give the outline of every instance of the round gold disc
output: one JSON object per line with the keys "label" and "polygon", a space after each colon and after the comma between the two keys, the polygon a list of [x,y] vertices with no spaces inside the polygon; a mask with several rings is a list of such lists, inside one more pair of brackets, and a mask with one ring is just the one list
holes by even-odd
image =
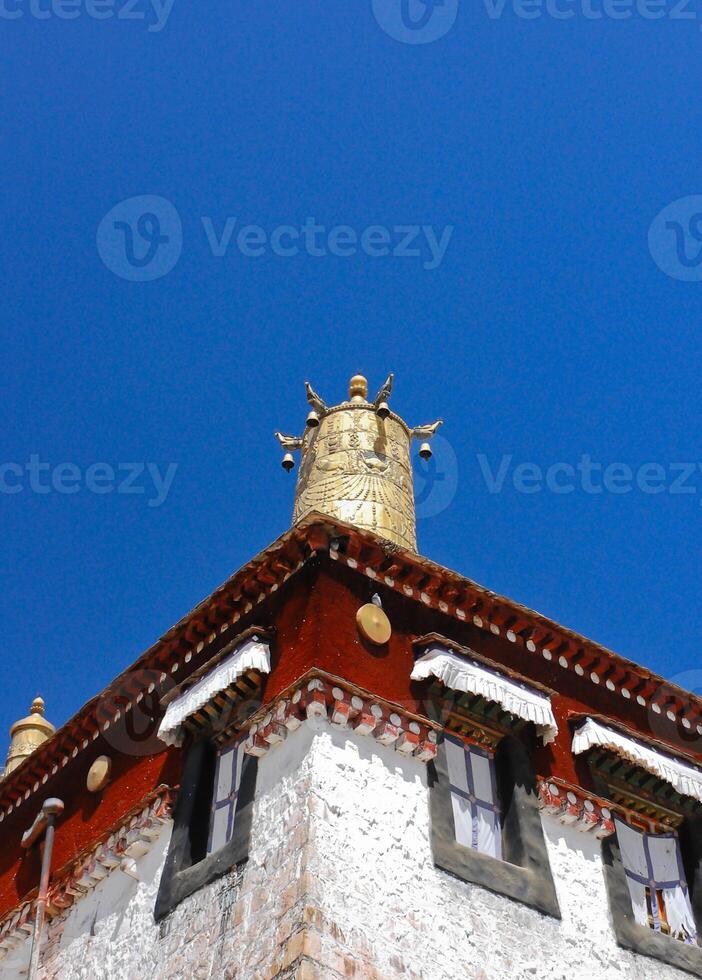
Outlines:
{"label": "round gold disc", "polygon": [[104,755],[98,757],[92,764],[88,773],[86,782],[88,790],[92,793],[100,792],[107,784],[110,778],[112,763],[110,758]]}
{"label": "round gold disc", "polygon": [[357,625],[362,636],[370,642],[377,645],[382,645],[388,642],[392,631],[390,622],[384,610],[373,603],[367,603],[359,608],[356,615]]}

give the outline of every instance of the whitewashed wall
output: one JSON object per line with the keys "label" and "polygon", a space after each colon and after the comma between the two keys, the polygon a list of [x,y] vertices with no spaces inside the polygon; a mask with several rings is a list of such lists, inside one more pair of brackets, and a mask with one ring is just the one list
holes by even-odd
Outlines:
{"label": "whitewashed wall", "polygon": [[[249,862],[241,876],[230,875],[188,899],[161,925],[153,923],[153,908],[171,829],[167,828],[148,854],[138,860],[139,883],[117,870],[74,906],[61,921],[52,923],[42,971],[43,980],[186,980],[262,978],[384,978],[503,980],[680,980],[688,974],[619,949],[613,938],[597,840],[543,817],[563,920],[558,922],[500,896],[453,878],[433,868],[429,844],[426,775],[423,764],[322,722],[313,730],[308,724],[260,762],[255,823]],[[25,947],[0,963],[2,978],[21,977],[29,952]]]}

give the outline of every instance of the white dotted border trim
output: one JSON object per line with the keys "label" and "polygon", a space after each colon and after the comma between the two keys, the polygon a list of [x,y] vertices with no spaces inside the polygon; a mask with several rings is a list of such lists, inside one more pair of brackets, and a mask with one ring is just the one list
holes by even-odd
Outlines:
{"label": "white dotted border trim", "polygon": [[[345,562],[350,568],[362,570],[368,577],[382,582],[389,587],[410,598],[417,598],[428,606],[437,608],[442,612],[464,622],[468,620],[469,615],[464,609],[441,600],[437,600],[429,594],[417,590],[408,585],[397,585],[392,577],[383,575],[352,558],[341,555],[338,541],[332,540],[330,547],[330,556],[332,560]],[[586,677],[593,685],[600,685],[604,679],[593,670],[586,674],[585,670],[579,663],[571,664],[563,655],[555,659],[554,652],[546,646],[540,649],[541,655],[546,661],[556,663],[564,670],[573,670],[579,677]],[[500,626],[478,615],[472,615],[472,623],[478,628],[487,631],[496,636],[504,635]],[[603,681],[606,689],[612,693],[618,693],[624,700],[632,700],[632,691],[608,678]],[[657,714],[661,714],[664,708],[657,702],[637,694],[636,702],[639,706],[650,709]],[[686,717],[668,709],[665,716],[674,724],[679,720],[685,729],[691,731],[693,726],[691,721]],[[510,629],[503,632],[507,640],[512,643],[517,643],[521,639]],[[523,644],[530,653],[538,653],[540,648],[530,639]],[[696,733],[702,735],[702,723],[695,725]],[[555,648],[559,647],[562,641],[552,644]]]}
{"label": "white dotted border trim", "polygon": [[[130,701],[102,723],[90,739],[86,739],[58,762],[52,766],[50,773],[46,774],[15,801],[3,810],[0,810],[0,824],[26,801],[60,769],[64,767],[73,759],[103,732],[108,730],[110,726],[120,719],[121,715],[133,709],[134,705],[140,702],[147,693],[153,693],[157,682],[151,682],[145,691],[138,692]],[[233,614],[232,618],[220,626],[219,633],[213,632],[204,640],[199,642],[195,648],[195,653],[199,654],[238,621],[260,605],[267,597],[267,593],[261,593],[254,602],[248,602],[241,611]],[[180,671],[184,664],[190,663],[193,655],[192,649],[185,654],[182,663],[179,659],[170,666],[170,674],[174,675]],[[316,552],[312,550],[308,557],[301,561],[284,575],[282,581],[285,582],[315,556]],[[169,675],[162,671],[158,679],[158,684],[163,685]],[[269,591],[275,591],[279,584],[275,584]],[[233,600],[241,599],[241,594]],[[151,669],[144,666],[143,671]]]}

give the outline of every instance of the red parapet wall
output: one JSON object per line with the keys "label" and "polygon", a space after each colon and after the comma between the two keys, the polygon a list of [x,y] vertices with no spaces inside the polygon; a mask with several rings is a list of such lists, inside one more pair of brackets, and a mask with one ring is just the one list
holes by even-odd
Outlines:
{"label": "red parapet wall", "polygon": [[[701,759],[697,726],[682,728],[687,716],[651,710],[651,674],[601,649],[563,650],[563,643],[540,647],[533,639],[537,627],[520,629],[529,612],[515,606],[511,619],[487,606],[498,601],[486,592],[475,615],[461,597],[475,585],[414,555],[385,551],[376,539],[330,521],[294,531],[264,553],[251,572],[251,563],[191,613],[133,666],[131,677],[148,668],[172,688],[210,660],[237,632],[254,624],[273,629],[271,674],[264,679],[263,704],[273,702],[312,669],[323,671],[415,716],[425,716],[427,682],[411,681],[417,638],[436,633],[549,689],[560,733],[551,745],[534,747],[534,767],[542,776],[593,792],[587,765],[571,753],[572,726],[585,715],[600,715],[642,736],[655,739],[671,752]],[[89,704],[22,768],[0,785],[5,801],[0,836],[0,919],[37,889],[40,867],[39,847],[23,853],[19,842],[47,796],[63,798],[67,808],[57,827],[53,867],[56,874],[99,841],[104,834],[160,784],[175,787],[180,783],[181,753],[177,748],[141,756],[119,740],[119,725],[107,729]],[[387,645],[375,646],[362,638],[356,626],[356,612],[377,592],[393,629]],[[91,795],[86,788],[87,771],[97,755],[109,755],[114,763],[111,779],[103,793]],[[694,718],[694,695],[684,710]],[[333,547],[345,535],[345,553]],[[643,705],[637,699],[637,690],[647,692]],[[630,676],[625,693],[620,678]]]}
{"label": "red parapet wall", "polygon": [[[32,823],[43,800],[49,797],[59,797],[67,806],[57,825],[52,864],[52,875],[58,875],[84,851],[90,850],[109,832],[110,828],[160,785],[175,786],[179,779],[179,752],[171,750],[152,756],[132,756],[115,752],[112,746],[98,738],[91,748],[78,756],[71,765],[62,769],[45,784],[34,805],[21,808],[7,816],[0,827],[0,919],[38,889],[41,864],[41,849],[38,845],[25,852],[20,846],[21,836]],[[86,777],[93,760],[100,754],[109,754],[113,760],[112,778],[102,793],[92,795],[86,788]]]}

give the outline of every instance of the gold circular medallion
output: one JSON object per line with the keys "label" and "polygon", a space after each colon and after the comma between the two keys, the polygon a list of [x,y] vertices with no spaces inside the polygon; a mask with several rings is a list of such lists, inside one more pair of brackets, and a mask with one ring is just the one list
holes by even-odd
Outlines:
{"label": "gold circular medallion", "polygon": [[89,769],[86,782],[89,792],[94,793],[100,792],[106,786],[109,781],[112,765],[111,759],[105,755],[97,757]]}
{"label": "gold circular medallion", "polygon": [[357,625],[362,636],[370,642],[376,645],[382,645],[388,642],[392,631],[390,622],[384,610],[373,603],[367,603],[358,609],[356,616]]}

